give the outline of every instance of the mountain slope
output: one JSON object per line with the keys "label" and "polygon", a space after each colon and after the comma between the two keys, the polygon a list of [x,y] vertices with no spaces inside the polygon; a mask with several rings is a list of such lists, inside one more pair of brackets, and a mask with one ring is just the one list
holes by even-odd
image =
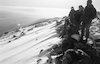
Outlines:
{"label": "mountain slope", "polygon": [[[44,25],[40,27],[35,27],[35,29],[33,25],[32,27],[32,25],[24,28],[26,31],[25,30],[25,35],[24,35],[19,38],[15,40],[10,40],[12,39],[7,38],[4,40],[9,40],[12,42],[7,42],[3,40],[1,45],[0,46],[0,64],[29,64],[33,63],[34,64],[38,62],[34,60],[39,60],[37,59],[42,58],[38,56],[41,50],[43,50],[43,51],[48,49],[52,47],[53,45],[58,44],[61,40],[61,39],[57,37],[56,28],[57,30],[56,21],[52,21],[54,22],[49,22],[49,23]],[[44,58],[48,58],[46,55]],[[11,32],[10,36],[13,35]],[[13,33],[16,34],[16,32]],[[32,30],[29,30],[30,29]],[[4,43],[6,44],[3,44]]]}

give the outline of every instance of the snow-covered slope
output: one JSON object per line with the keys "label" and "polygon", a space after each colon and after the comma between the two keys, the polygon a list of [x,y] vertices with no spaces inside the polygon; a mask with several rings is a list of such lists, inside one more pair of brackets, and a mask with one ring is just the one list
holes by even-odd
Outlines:
{"label": "snow-covered slope", "polygon": [[[52,22],[46,23],[46,24],[40,27],[36,27],[32,26],[33,25],[24,28],[24,33],[25,35],[21,36],[19,35],[20,37],[16,39],[13,39],[13,35],[15,35],[19,33],[20,35],[20,32],[15,32],[11,33],[11,31],[9,34],[5,35],[2,36],[0,40],[0,64],[36,64],[34,63],[38,64],[40,58],[44,59],[40,61],[42,62],[43,60],[43,62],[47,61],[48,57],[48,55],[43,55],[47,53],[46,51],[44,54],[43,54],[39,56],[38,56],[41,50],[45,51],[46,50],[50,48],[54,45],[59,43],[61,40],[61,39],[57,37],[56,28],[57,30],[56,21],[54,21]],[[6,41],[11,41],[9,42]],[[43,64],[45,63],[40,63]]]}

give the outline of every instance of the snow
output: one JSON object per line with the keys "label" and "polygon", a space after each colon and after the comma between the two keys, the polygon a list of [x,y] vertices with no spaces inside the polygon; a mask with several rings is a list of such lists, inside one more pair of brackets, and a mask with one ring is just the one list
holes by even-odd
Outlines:
{"label": "snow", "polygon": [[[19,38],[15,40],[14,41],[11,37],[10,39],[7,37],[12,36],[13,36],[13,34],[9,34],[9,35],[10,36],[6,37],[5,38],[6,41],[2,40],[4,38],[0,39],[3,41],[1,42],[0,43],[0,64],[38,64],[37,62],[40,58],[42,59],[40,63],[39,61],[39,64],[45,64],[46,60],[47,62],[48,56],[49,55],[44,55],[49,51],[46,51],[45,50],[49,49],[50,48],[54,45],[59,43],[61,40],[60,38],[56,37],[57,33],[56,34],[56,29],[55,25],[56,27],[56,22],[51,22],[53,23],[50,23],[46,25],[39,27],[34,28],[34,26],[30,26],[30,28],[26,27],[28,28],[23,28],[27,31],[25,31],[25,35],[20,37],[21,38]],[[40,53],[41,50],[45,51],[46,52],[43,52],[45,53],[41,54]],[[9,43],[5,42],[8,40],[12,41]],[[14,32],[15,35],[18,34],[20,33]],[[28,30],[28,29],[33,29],[29,31]]]}

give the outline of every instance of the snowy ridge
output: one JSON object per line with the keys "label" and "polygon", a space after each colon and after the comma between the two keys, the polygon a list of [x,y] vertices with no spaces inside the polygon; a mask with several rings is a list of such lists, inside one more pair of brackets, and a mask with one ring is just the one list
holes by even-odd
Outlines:
{"label": "snowy ridge", "polygon": [[[8,32],[4,34],[0,37],[0,41],[1,43],[0,44],[4,43],[2,44],[8,43],[12,41],[21,37],[22,37],[22,33],[21,35],[22,30],[25,34],[30,34],[32,32],[36,32],[42,29],[42,28],[46,28],[42,26],[48,25],[47,26],[48,28],[49,25],[48,24],[52,25],[49,23],[53,22],[53,19],[48,19],[47,18],[47,22],[45,19],[45,22],[39,22],[29,26],[20,28],[10,32]],[[56,20],[60,19],[58,18],[53,18]],[[34,30],[33,31],[33,29],[34,29]]]}
{"label": "snowy ridge", "polygon": [[[41,55],[40,55],[41,57],[38,56],[41,50],[45,51],[45,50],[49,49],[54,45],[60,43],[61,39],[56,36],[58,36],[56,32],[56,30],[59,25],[57,26],[56,22],[58,21],[53,21],[49,23],[45,23],[43,24],[47,24],[40,27],[36,27],[32,26],[32,25],[28,27],[24,27],[24,29],[25,35],[21,36],[19,34],[18,38],[19,37],[18,39],[8,38],[8,37],[12,36],[17,33],[16,31],[12,33],[8,33],[8,34],[2,37],[1,36],[0,43],[0,64],[36,64],[34,63],[38,64],[38,59],[39,60],[41,58],[45,60],[41,60],[41,61],[39,64],[44,64],[46,60],[46,57],[48,60],[48,51]],[[9,42],[5,42],[8,41],[8,40],[12,41],[8,43]],[[6,40],[1,40],[4,38]],[[18,33],[20,33],[19,31]],[[42,62],[44,63],[42,63],[41,62]]]}

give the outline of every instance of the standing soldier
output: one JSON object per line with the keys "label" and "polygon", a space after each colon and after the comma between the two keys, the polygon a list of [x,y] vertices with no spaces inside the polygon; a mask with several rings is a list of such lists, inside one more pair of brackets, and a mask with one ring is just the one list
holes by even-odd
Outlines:
{"label": "standing soldier", "polygon": [[85,28],[86,30],[86,43],[89,37],[89,29],[92,21],[96,16],[96,10],[92,4],[92,0],[88,0],[87,3],[87,5],[84,10],[84,13],[82,26],[81,39],[82,40],[83,40],[84,32]]}
{"label": "standing soldier", "polygon": [[74,24],[75,20],[74,13],[75,15],[75,11],[74,7],[71,7],[71,12],[70,10],[69,16],[71,24]]}
{"label": "standing soldier", "polygon": [[84,7],[81,5],[79,5],[79,10],[76,11],[75,16],[75,24],[78,31],[81,25],[82,19],[84,12]]}

